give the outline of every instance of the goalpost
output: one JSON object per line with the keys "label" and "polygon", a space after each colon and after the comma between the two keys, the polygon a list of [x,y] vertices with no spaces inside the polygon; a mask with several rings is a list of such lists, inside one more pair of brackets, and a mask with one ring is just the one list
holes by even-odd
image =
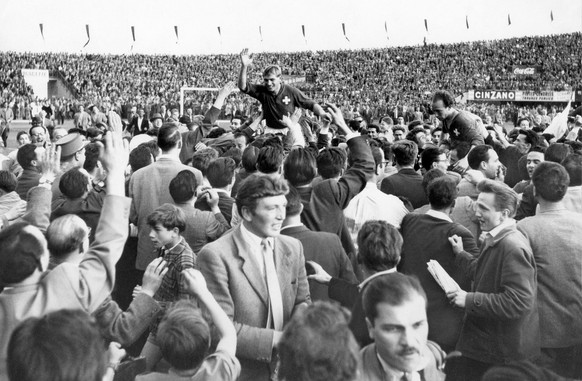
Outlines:
{"label": "goalpost", "polygon": [[[217,92],[221,89],[220,88],[198,87],[188,87],[184,86],[180,88],[180,115],[184,115],[184,96],[186,91],[191,91],[195,92],[204,91]],[[239,92],[238,88],[235,88],[232,93],[234,93]]]}

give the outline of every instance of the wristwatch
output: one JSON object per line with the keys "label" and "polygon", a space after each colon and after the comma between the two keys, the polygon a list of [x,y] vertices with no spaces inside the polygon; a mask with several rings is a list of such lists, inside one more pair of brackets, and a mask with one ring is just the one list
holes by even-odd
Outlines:
{"label": "wristwatch", "polygon": [[54,177],[44,176],[42,176],[39,180],[39,185],[47,184],[52,185],[55,179]]}

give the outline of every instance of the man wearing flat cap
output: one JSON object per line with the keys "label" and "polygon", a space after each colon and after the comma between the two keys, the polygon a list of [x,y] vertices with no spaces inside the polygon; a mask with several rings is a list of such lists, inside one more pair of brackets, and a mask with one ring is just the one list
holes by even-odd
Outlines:
{"label": "man wearing flat cap", "polygon": [[61,173],[55,179],[52,185],[52,199],[53,201],[62,196],[59,186],[60,178],[62,174],[75,167],[82,167],[85,161],[85,145],[88,143],[82,135],[77,133],[73,133],[65,136],[54,143],[59,147],[61,147]]}

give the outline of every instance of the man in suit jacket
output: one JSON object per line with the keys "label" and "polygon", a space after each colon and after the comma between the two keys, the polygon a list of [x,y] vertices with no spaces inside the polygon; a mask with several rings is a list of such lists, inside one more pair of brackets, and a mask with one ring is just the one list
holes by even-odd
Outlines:
{"label": "man in suit jacket", "polygon": [[381,184],[381,190],[385,193],[407,198],[415,209],[427,204],[428,200],[424,191],[422,184],[423,177],[414,170],[415,161],[418,155],[418,146],[413,142],[406,140],[395,142],[392,148],[398,173],[385,178]]}
{"label": "man in suit jacket", "polygon": [[400,271],[418,277],[427,295],[427,310],[429,329],[429,339],[436,342],[447,352],[453,351],[460,333],[464,316],[464,311],[453,306],[449,302],[445,293],[432,276],[427,269],[427,261],[436,260],[459,285],[463,289],[468,289],[470,285],[470,278],[455,262],[455,256],[448,240],[450,236],[457,235],[462,238],[465,250],[474,256],[478,255],[479,251],[474,238],[468,230],[460,225],[453,222],[449,216],[454,205],[457,192],[455,180],[447,176],[442,176],[429,183],[427,192],[430,203],[430,209],[425,213],[411,213],[404,217],[401,228],[404,244],[402,250],[402,259],[398,267]]}
{"label": "man in suit jacket", "polygon": [[[123,147],[121,136],[113,136],[106,134],[105,149],[101,160],[108,173],[106,181],[107,194],[94,241],[85,254],[79,265],[64,263],[45,274],[49,261],[49,254],[46,240],[38,227],[25,223],[17,223],[4,229],[0,234],[0,278],[8,287],[0,295],[0,380],[6,380],[6,351],[11,334],[20,322],[29,317],[39,317],[60,309],[80,309],[90,312],[94,312],[109,295],[113,288],[115,276],[115,264],[120,256],[127,237],[130,200],[125,197],[124,180],[124,171],[127,164],[127,155]],[[54,173],[44,173],[46,182],[30,191],[35,197],[38,189],[47,195],[39,195],[45,205],[35,208],[46,214],[41,223],[47,222],[50,211],[50,183],[55,177]],[[52,167],[59,166],[53,162]]]}
{"label": "man in suit jacket", "polygon": [[214,242],[207,244],[199,253],[198,264],[208,284],[208,288],[222,308],[233,321],[237,330],[237,355],[243,368],[239,380],[260,381],[277,378],[277,358],[275,349],[281,337],[283,324],[289,321],[294,312],[310,303],[309,286],[306,277],[303,249],[299,240],[279,235],[285,214],[287,186],[284,181],[266,176],[252,175],[242,185],[237,196],[237,208],[243,219],[242,223],[232,231]]}
{"label": "man in suit jacket", "polygon": [[147,217],[156,208],[165,203],[172,203],[172,199],[168,189],[170,181],[182,170],[189,170],[194,173],[198,184],[202,184],[202,175],[199,170],[182,164],[178,158],[182,145],[181,135],[177,126],[170,123],[162,126],[158,134],[158,145],[162,152],[156,162],[138,170],[131,176],[129,187],[129,196],[133,199],[130,217],[130,221],[138,226],[138,251],[136,261],[136,268],[143,271],[146,267],[156,256],[153,244],[149,236],[150,228],[147,222]]}
{"label": "man in suit jacket", "polygon": [[[333,277],[338,278],[353,284],[357,284],[357,279],[354,273],[352,265],[343,248],[342,248],[340,239],[336,234],[324,232],[313,232],[301,223],[301,213],[303,209],[300,196],[297,190],[291,187],[287,196],[286,216],[280,233],[297,239],[302,242],[306,261],[313,261],[322,266],[325,271]],[[309,283],[311,298],[313,300],[324,300],[329,301],[328,290],[326,286],[310,280]]]}
{"label": "man in suit jacket", "polygon": [[132,135],[136,135],[146,133],[150,127],[150,123],[145,116],[145,112],[143,108],[139,108],[137,115],[133,117],[130,123],[130,130]]}
{"label": "man in suit jacket", "polygon": [[534,170],[532,178],[535,195],[540,207],[536,215],[519,221],[517,228],[528,240],[532,248],[537,270],[538,289],[537,298],[539,305],[541,348],[540,364],[554,371],[564,377],[573,378],[581,378],[580,362],[576,356],[582,346],[582,322],[579,318],[582,314],[582,258],[579,251],[582,246],[582,220],[579,214],[572,210],[567,209],[563,201],[569,189],[569,174],[562,165],[550,162],[543,162]]}

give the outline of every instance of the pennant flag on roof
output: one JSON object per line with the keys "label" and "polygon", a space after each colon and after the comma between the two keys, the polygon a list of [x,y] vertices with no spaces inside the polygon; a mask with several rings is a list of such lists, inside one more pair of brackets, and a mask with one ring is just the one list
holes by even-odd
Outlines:
{"label": "pennant flag on roof", "polygon": [[510,14],[508,14],[507,18],[508,22],[508,26],[511,25],[511,21]]}
{"label": "pennant flag on roof", "polygon": [[40,32],[44,42],[44,39],[45,41],[43,30],[43,24],[41,23],[39,24],[40,30]]}
{"label": "pennant flag on roof", "polygon": [[554,20],[553,11],[550,12],[550,18],[552,23]]}
{"label": "pennant flag on roof", "polygon": [[342,23],[342,28],[345,39],[349,42],[350,42],[349,38],[347,37],[346,32],[345,23]]}
{"label": "pennant flag on roof", "polygon": [[469,29],[468,15],[467,17],[466,15],[466,28]]}
{"label": "pennant flag on roof", "polygon": [[428,32],[428,26],[427,19],[424,19],[424,23],[426,32]]}
{"label": "pennant flag on roof", "polygon": [[84,45],[83,48],[84,48],[89,44],[90,40],[90,31],[89,26],[90,25],[86,24],[86,32],[88,40],[87,41]]}

